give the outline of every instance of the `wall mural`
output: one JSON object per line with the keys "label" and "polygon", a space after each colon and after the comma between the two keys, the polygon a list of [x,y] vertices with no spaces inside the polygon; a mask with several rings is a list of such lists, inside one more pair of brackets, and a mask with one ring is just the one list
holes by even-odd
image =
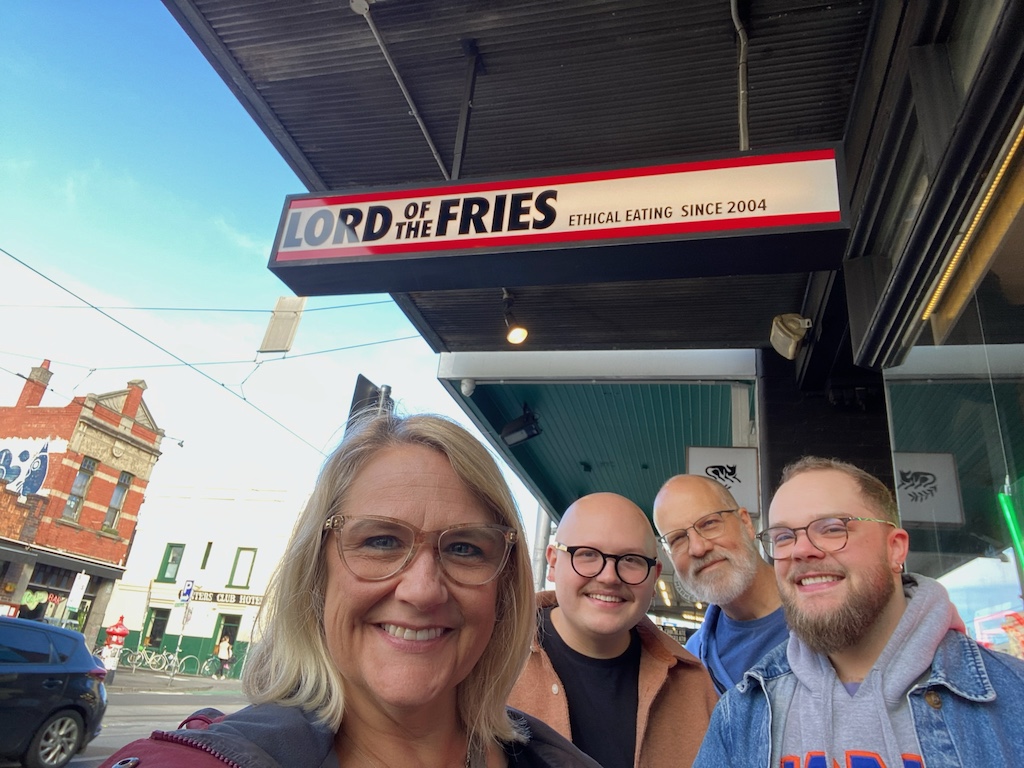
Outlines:
{"label": "wall mural", "polygon": [[48,458],[49,440],[16,439],[0,440],[0,481],[7,482],[7,490],[21,495],[38,494],[44,483],[48,468]]}

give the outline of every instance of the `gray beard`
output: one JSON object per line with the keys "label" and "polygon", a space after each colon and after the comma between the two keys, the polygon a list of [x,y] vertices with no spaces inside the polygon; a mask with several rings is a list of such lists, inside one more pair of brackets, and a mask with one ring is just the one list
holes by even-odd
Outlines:
{"label": "gray beard", "polygon": [[887,566],[883,562],[878,568],[873,570],[870,579],[837,610],[829,614],[814,614],[803,612],[792,597],[792,589],[781,589],[780,593],[787,623],[791,630],[811,649],[826,656],[858,644],[874,624],[895,591],[895,585]]}
{"label": "gray beard", "polygon": [[[742,554],[728,557],[730,573],[720,578],[712,579],[691,578],[678,573],[680,583],[691,596],[700,601],[721,606],[730,604],[746,592],[751,586],[756,578],[760,557],[755,547],[748,547]],[[706,559],[702,559],[693,563],[691,567],[703,565]]]}

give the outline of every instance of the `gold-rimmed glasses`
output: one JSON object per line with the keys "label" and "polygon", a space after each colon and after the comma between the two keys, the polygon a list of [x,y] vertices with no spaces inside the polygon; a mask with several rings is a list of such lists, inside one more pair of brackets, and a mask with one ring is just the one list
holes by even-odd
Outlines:
{"label": "gold-rimmed glasses", "polygon": [[340,558],[350,572],[361,579],[379,581],[395,576],[409,565],[424,542],[430,540],[443,573],[452,581],[467,586],[481,586],[495,579],[502,570],[517,539],[517,531],[504,525],[468,523],[431,531],[426,531],[391,517],[333,515],[325,521],[324,531],[333,532]]}
{"label": "gold-rimmed glasses", "polygon": [[709,541],[720,537],[725,531],[726,526],[722,515],[739,512],[739,508],[712,512],[699,518],[692,526],[671,531],[659,537],[659,539],[670,554],[685,551],[689,545],[689,531],[694,531],[702,538]]}

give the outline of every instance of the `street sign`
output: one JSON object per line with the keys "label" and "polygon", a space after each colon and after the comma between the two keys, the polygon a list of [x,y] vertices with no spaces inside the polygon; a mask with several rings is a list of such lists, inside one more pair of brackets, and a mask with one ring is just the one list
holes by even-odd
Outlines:
{"label": "street sign", "polygon": [[185,580],[183,588],[180,595],[181,600],[187,602],[190,600],[194,585],[194,580]]}
{"label": "street sign", "polygon": [[358,374],[350,407],[346,428],[353,423],[356,417],[364,415],[375,408],[378,413],[384,410],[393,411],[394,403],[390,396],[391,388],[388,384],[378,387],[371,381],[361,374]]}
{"label": "street sign", "polygon": [[81,603],[91,578],[84,570],[76,575],[66,604],[67,610],[76,611],[80,610]]}

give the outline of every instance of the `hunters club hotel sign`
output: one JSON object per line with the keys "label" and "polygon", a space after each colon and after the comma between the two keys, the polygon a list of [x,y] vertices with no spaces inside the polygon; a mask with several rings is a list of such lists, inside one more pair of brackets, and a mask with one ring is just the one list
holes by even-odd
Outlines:
{"label": "hunters club hotel sign", "polygon": [[770,155],[750,155],[669,165],[486,182],[459,182],[397,190],[376,189],[287,198],[269,267],[299,295],[314,295],[642,279],[743,273],[760,274],[835,268],[840,262],[847,229],[835,147]]}

